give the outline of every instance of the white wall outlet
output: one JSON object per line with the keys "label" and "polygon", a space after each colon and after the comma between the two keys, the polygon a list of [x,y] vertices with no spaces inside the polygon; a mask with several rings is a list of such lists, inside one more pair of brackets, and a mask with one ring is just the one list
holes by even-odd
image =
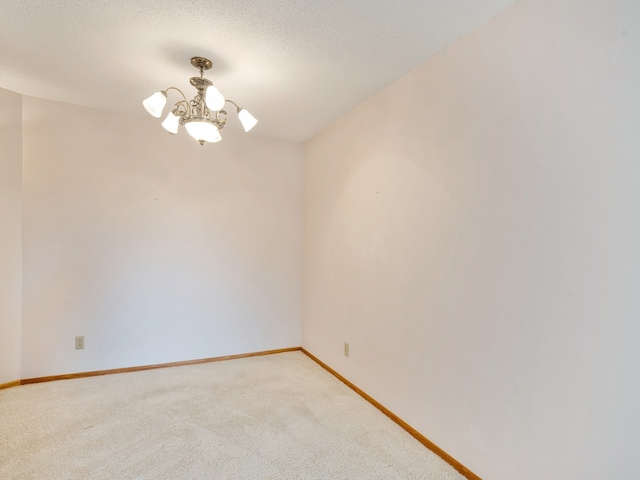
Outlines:
{"label": "white wall outlet", "polygon": [[85,347],[85,341],[84,336],[76,336],[75,339],[75,349],[77,350],[84,349]]}
{"label": "white wall outlet", "polygon": [[344,342],[344,355],[347,357],[349,357],[349,343],[345,342]]}

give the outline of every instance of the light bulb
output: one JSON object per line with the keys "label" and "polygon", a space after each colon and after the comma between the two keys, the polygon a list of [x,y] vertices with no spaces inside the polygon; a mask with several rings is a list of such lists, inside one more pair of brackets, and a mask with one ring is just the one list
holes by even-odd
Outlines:
{"label": "light bulb", "polygon": [[238,111],[238,117],[242,124],[245,132],[249,132],[259,121],[250,113],[245,109],[243,108]]}
{"label": "light bulb", "polygon": [[193,120],[185,124],[188,133],[195,139],[202,143],[203,141],[214,143],[220,141],[221,137],[217,127],[214,124],[207,121],[199,120]]}
{"label": "light bulb", "polygon": [[153,116],[157,118],[161,117],[162,111],[167,101],[166,92],[160,91],[155,93],[143,101],[143,105],[147,112]]}
{"label": "light bulb", "polygon": [[177,134],[179,125],[179,121],[180,117],[176,115],[172,112],[170,112],[162,123],[162,127],[170,133],[173,134]]}
{"label": "light bulb", "polygon": [[225,103],[225,99],[223,95],[219,92],[217,88],[213,86],[209,86],[206,91],[205,100],[207,106],[210,110],[215,111],[219,111],[223,108]]}

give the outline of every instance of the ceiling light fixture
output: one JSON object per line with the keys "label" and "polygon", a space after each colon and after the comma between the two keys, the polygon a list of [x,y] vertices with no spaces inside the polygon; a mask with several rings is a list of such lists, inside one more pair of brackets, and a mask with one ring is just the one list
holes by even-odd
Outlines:
{"label": "ceiling light fixture", "polygon": [[212,68],[212,61],[202,57],[192,57],[191,64],[200,70],[200,77],[192,77],[189,82],[198,90],[196,95],[190,102],[181,90],[175,87],[171,87],[155,93],[143,101],[143,105],[147,112],[156,118],[160,117],[167,101],[167,91],[176,89],[184,98],[175,103],[173,108],[162,123],[163,128],[172,134],[177,134],[179,125],[183,125],[189,134],[202,145],[206,142],[214,143],[222,140],[219,131],[225,126],[227,119],[227,112],[223,109],[226,102],[230,103],[236,107],[239,119],[246,133],[256,125],[258,120],[245,109],[240,107],[234,102],[225,98],[211,82],[203,76],[203,71]]}

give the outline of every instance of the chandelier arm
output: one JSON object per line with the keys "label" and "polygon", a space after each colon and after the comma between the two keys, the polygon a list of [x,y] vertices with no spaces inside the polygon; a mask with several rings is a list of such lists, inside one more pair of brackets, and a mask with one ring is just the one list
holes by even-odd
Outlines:
{"label": "chandelier arm", "polygon": [[184,93],[179,89],[176,87],[168,87],[167,89],[163,91],[166,97],[168,91],[173,90],[175,90],[180,93],[184,100],[180,100],[174,104],[176,108],[174,110],[177,114],[177,112],[181,105],[185,105],[186,106],[184,114],[188,115],[189,117],[191,114],[191,108],[188,100]]}
{"label": "chandelier arm", "polygon": [[187,98],[183,92],[179,89],[175,87],[169,87],[164,91],[166,96],[166,92],[167,92],[170,90],[175,90],[179,92],[182,96],[185,102],[186,100],[187,102]]}
{"label": "chandelier arm", "polygon": [[228,102],[232,104],[236,107],[237,111],[239,112],[241,109],[235,102],[229,99],[225,99],[225,102]]}
{"label": "chandelier arm", "polygon": [[[188,101],[186,99],[184,100],[180,100],[174,104],[175,108],[172,112],[184,115],[191,116],[191,108]],[[180,108],[184,108],[181,111]]]}
{"label": "chandelier arm", "polygon": [[226,125],[227,117],[226,119],[227,112],[224,110],[220,110],[215,112],[215,119],[214,121],[220,130]]}

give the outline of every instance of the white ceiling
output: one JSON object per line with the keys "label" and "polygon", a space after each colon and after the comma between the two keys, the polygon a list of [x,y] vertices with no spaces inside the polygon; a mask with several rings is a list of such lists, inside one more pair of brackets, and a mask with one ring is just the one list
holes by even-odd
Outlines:
{"label": "white ceiling", "polygon": [[[189,77],[199,74],[189,63],[192,56],[205,56],[214,61],[214,68],[205,74],[224,95],[250,110],[261,121],[251,134],[294,141],[304,141],[374,93],[408,72],[458,38],[479,26],[515,0],[296,0],[0,0],[0,87],[24,94],[107,110],[146,116],[140,101],[155,91],[174,85],[190,96],[196,92],[189,84]],[[230,114],[229,125],[237,127],[236,114]]]}

